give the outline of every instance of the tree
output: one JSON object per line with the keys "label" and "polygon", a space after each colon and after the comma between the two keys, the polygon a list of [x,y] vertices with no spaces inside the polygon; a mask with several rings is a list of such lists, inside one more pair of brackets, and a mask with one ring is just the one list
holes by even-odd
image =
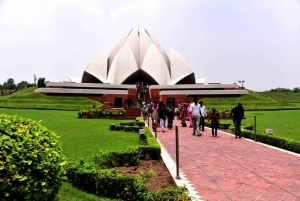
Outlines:
{"label": "tree", "polygon": [[46,87],[45,82],[45,78],[39,78],[38,81],[38,87],[41,88]]}
{"label": "tree", "polygon": [[4,89],[8,90],[12,90],[16,89],[16,86],[14,82],[14,79],[10,78],[6,81],[8,82],[4,82],[3,87]]}
{"label": "tree", "polygon": [[295,87],[293,90],[295,94],[296,93],[300,92],[300,88],[299,87]]}
{"label": "tree", "polygon": [[26,81],[22,81],[16,85],[18,86],[16,87],[20,88],[24,88],[28,87],[29,83]]}

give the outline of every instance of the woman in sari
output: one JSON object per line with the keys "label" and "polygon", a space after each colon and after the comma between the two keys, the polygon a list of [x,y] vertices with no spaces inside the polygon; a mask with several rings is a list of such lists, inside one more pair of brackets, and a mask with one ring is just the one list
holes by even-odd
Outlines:
{"label": "woman in sari", "polygon": [[180,116],[182,127],[186,127],[187,126],[186,121],[187,110],[186,105],[182,105],[181,108],[180,112]]}

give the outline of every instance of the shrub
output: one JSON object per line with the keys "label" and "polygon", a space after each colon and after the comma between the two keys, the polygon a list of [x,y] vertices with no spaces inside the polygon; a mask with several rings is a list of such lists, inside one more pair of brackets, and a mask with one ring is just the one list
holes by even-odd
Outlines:
{"label": "shrub", "polygon": [[[300,153],[300,142],[295,140],[291,140],[286,138],[277,136],[264,134],[258,133],[256,133],[256,141],[273,146],[280,148],[297,153]],[[255,136],[254,131],[250,130],[246,130],[243,125],[241,128],[241,133],[243,137],[254,140],[255,138]],[[231,131],[234,132],[234,127],[233,128],[232,126]]]}
{"label": "shrub", "polygon": [[96,195],[101,197],[116,198],[126,200],[145,200],[142,196],[147,194],[151,194],[147,187],[147,183],[149,175],[151,176],[151,174],[141,175],[136,178],[132,176],[127,174],[123,175],[119,174],[117,170],[113,169],[97,169],[94,165],[82,163],[80,164],[72,164],[67,167],[68,173],[68,179],[74,186],[87,192],[92,193]]}
{"label": "shrub", "polygon": [[124,130],[124,126],[122,125],[116,125],[115,129],[118,131],[123,130]]}
{"label": "shrub", "polygon": [[159,143],[157,141],[153,135],[148,127],[145,127],[146,143],[147,145],[142,146],[138,146],[138,148],[140,151],[141,155],[141,159],[152,159],[156,160],[160,158],[161,150]]}
{"label": "shrub", "polygon": [[126,165],[133,166],[138,164],[140,160],[140,151],[137,149],[128,149],[130,150],[114,152],[104,153],[103,152],[98,155],[93,156],[93,160],[97,166],[104,168],[109,168],[113,167],[122,166]]}
{"label": "shrub", "polygon": [[246,125],[245,124],[244,129],[249,130],[253,130],[254,126],[252,125]]}
{"label": "shrub", "polygon": [[66,164],[65,158],[62,152],[60,144],[58,142],[58,137],[54,132],[50,131],[44,127],[38,122],[29,119],[26,120],[18,116],[12,116],[1,114],[0,117],[0,155],[1,159],[0,164],[0,197],[6,200],[53,200],[57,194],[62,181],[66,178],[65,175],[64,165]]}
{"label": "shrub", "polygon": [[124,125],[125,127],[125,125],[129,125],[129,122],[120,122],[120,125]]}
{"label": "shrub", "polygon": [[135,126],[134,127],[134,132],[139,132],[139,129],[143,129],[143,127]]}
{"label": "shrub", "polygon": [[128,122],[128,126],[134,126],[135,124],[135,122]]}
{"label": "shrub", "polygon": [[136,122],[137,126],[141,127],[145,127],[145,122],[143,121],[138,121],[140,122]]}
{"label": "shrub", "polygon": [[134,132],[134,126],[124,126],[124,131],[129,132]]}
{"label": "shrub", "polygon": [[176,187],[171,187],[165,188],[158,190],[153,193],[153,200],[162,200],[161,198],[165,198],[163,200],[172,200],[188,201],[192,200],[191,196],[190,196],[188,191],[186,187],[184,186],[180,186]]}
{"label": "shrub", "polygon": [[113,123],[111,123],[110,126],[110,130],[116,130],[116,125]]}
{"label": "shrub", "polygon": [[148,109],[143,109],[142,112],[143,117],[144,116],[148,116],[149,114]]}
{"label": "shrub", "polygon": [[155,176],[155,173],[151,170],[146,173],[141,173],[136,177],[127,174],[123,175],[114,169],[99,169],[93,165],[89,164],[82,163],[76,164],[68,165],[67,169],[68,171],[68,179],[74,186],[87,192],[92,193],[101,197],[115,198],[125,200],[136,200],[145,201],[162,200],[160,201],[169,200],[174,200],[189,201],[193,199],[189,195],[186,187],[172,187],[161,189],[153,193],[148,189],[149,181],[151,177]]}

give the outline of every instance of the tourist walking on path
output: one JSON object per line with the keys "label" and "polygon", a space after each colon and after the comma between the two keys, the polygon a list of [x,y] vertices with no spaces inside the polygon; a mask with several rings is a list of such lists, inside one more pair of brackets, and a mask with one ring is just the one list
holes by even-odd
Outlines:
{"label": "tourist walking on path", "polygon": [[180,112],[181,108],[181,102],[179,102],[177,106]]}
{"label": "tourist walking on path", "polygon": [[152,128],[154,132],[156,128],[157,126],[157,122],[155,121],[158,121],[158,107],[156,102],[154,102],[151,110],[152,124]]}
{"label": "tourist walking on path", "polygon": [[187,102],[187,114],[189,119],[189,123],[191,128],[193,127],[193,122],[191,110],[191,106],[190,102]]}
{"label": "tourist walking on path", "polygon": [[212,108],[212,112],[211,113],[208,117],[208,122],[212,121],[211,122],[211,124],[212,136],[215,137],[213,136],[217,137],[217,130],[219,126],[219,120],[220,116],[219,113],[216,112],[215,108]]}
{"label": "tourist walking on path", "polygon": [[243,108],[241,103],[237,103],[239,104],[231,110],[231,115],[233,118],[234,125],[235,129],[235,137],[236,139],[238,135],[240,139],[241,137],[241,125],[242,119],[244,116],[244,108]]}
{"label": "tourist walking on path", "polygon": [[191,109],[192,110],[190,110],[192,114],[193,124],[193,135],[195,135],[197,131],[197,135],[197,136],[201,136],[202,134],[200,133],[199,126],[200,119],[201,113],[200,108],[200,104],[198,104],[198,100],[195,96],[194,100],[194,104],[192,104]]}
{"label": "tourist walking on path", "polygon": [[173,126],[174,112],[175,109],[172,103],[169,103],[167,107],[167,112],[168,126],[166,126],[170,129],[172,129]]}
{"label": "tourist walking on path", "polygon": [[203,132],[204,130],[204,120],[207,116],[206,108],[203,104],[203,101],[198,102],[200,103],[200,109],[201,113],[200,120],[200,128],[201,126],[200,131],[202,129]]}
{"label": "tourist walking on path", "polygon": [[151,116],[152,108],[152,103],[150,101],[147,106],[149,116]]}
{"label": "tourist walking on path", "polygon": [[158,116],[160,119],[160,125],[162,129],[162,132],[165,132],[165,124],[167,113],[166,105],[162,103],[161,104],[161,105],[158,110]]}

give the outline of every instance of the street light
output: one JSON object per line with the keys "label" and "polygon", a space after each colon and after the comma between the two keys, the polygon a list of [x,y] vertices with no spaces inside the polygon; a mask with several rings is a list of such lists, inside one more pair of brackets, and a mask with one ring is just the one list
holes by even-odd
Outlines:
{"label": "street light", "polygon": [[242,89],[243,87],[243,83],[246,81],[242,80],[237,81],[242,84]]}

